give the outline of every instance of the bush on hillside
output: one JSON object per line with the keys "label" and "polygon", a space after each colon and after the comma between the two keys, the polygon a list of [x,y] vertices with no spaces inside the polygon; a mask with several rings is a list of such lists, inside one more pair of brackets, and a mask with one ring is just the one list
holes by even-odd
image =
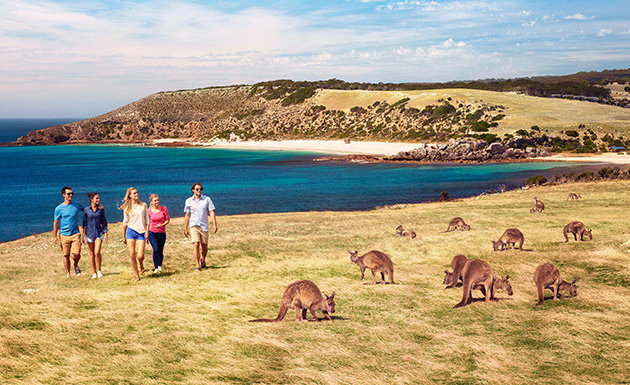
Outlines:
{"label": "bush on hillside", "polygon": [[526,185],[531,186],[529,185],[534,185],[538,186],[543,184],[547,182],[547,180],[544,176],[538,175],[534,176],[533,176],[527,179],[526,184]]}

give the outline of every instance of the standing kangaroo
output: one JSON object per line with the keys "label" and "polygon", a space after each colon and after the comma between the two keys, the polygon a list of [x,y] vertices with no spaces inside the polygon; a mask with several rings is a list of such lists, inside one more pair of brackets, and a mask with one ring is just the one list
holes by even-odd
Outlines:
{"label": "standing kangaroo", "polygon": [[453,228],[456,230],[461,230],[459,231],[466,230],[470,230],[470,226],[464,222],[464,220],[460,217],[456,217],[450,220],[447,230],[444,232],[448,232]]}
{"label": "standing kangaroo", "polygon": [[538,212],[540,213],[545,210],[545,206],[543,202],[537,199],[537,197],[534,197],[535,203],[534,207],[531,210],[530,208],[530,213]]}
{"label": "standing kangaroo", "polygon": [[509,274],[502,278],[500,278],[494,275],[489,264],[482,260],[469,260],[466,264],[462,272],[463,286],[463,295],[462,299],[454,308],[462,307],[472,302],[472,289],[480,290],[485,297],[485,303],[495,299],[496,290],[500,289],[505,290],[510,297],[513,293],[511,285],[509,282]]}
{"label": "standing kangaroo", "polygon": [[382,280],[385,284],[385,273],[388,275],[390,283],[394,285],[394,271],[393,264],[390,257],[385,253],[375,250],[373,250],[360,257],[358,255],[358,251],[352,252],[349,251],[351,261],[359,266],[361,270],[361,280],[364,280],[364,273],[366,268],[370,268],[372,273],[373,279],[372,284],[376,284],[376,273],[380,271]]}
{"label": "standing kangaroo", "polygon": [[[295,309],[295,322],[306,321],[320,321],[315,312],[320,310],[325,317],[332,321],[332,319],[329,314],[335,312],[334,292],[329,296],[322,294],[316,284],[309,280],[299,280],[288,285],[282,297],[279,313],[275,319],[258,319],[250,320],[250,322],[278,322],[282,320],[289,309]],[[314,320],[307,320],[307,309],[313,315]]]}
{"label": "standing kangaroo", "polygon": [[524,237],[521,231],[515,228],[508,228],[503,234],[498,241],[492,241],[494,251],[502,250],[506,249],[509,250],[513,247],[515,248],[516,242],[519,242],[519,250],[521,250],[524,242]]}
{"label": "standing kangaroo", "polygon": [[559,270],[551,263],[546,263],[538,266],[535,271],[533,279],[536,285],[538,294],[538,301],[537,306],[544,302],[544,297],[543,293],[544,289],[550,289],[553,293],[553,299],[557,301],[559,290],[563,290],[568,291],[571,296],[577,296],[577,289],[575,285],[577,279],[571,282],[567,282],[560,278]]}
{"label": "standing kangaroo", "polygon": [[572,233],[574,236],[574,238],[577,242],[577,236],[580,235],[580,241],[584,241],[584,236],[587,236],[592,241],[592,230],[590,229],[587,230],[585,226],[582,222],[578,221],[574,221],[569,223],[565,226],[563,230],[563,234],[565,238],[565,242],[569,241],[568,237],[568,233]]}
{"label": "standing kangaroo", "polygon": [[399,225],[396,229],[397,233],[396,235],[398,236],[414,238],[416,237],[416,232],[412,230],[404,230],[402,225]]}
{"label": "standing kangaroo", "polygon": [[567,200],[577,200],[581,198],[582,197],[578,194],[574,193],[569,193],[567,197]]}
{"label": "standing kangaroo", "polygon": [[460,254],[453,257],[451,265],[453,272],[449,272],[448,270],[444,270],[445,274],[446,274],[444,279],[443,284],[449,284],[444,289],[454,288],[462,277],[461,276],[462,271],[466,264],[470,260],[465,256]]}

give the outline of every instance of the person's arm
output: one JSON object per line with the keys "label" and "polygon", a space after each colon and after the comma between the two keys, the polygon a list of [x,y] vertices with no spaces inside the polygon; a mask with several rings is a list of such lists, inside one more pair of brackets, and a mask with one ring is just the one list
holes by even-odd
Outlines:
{"label": "person's arm", "polygon": [[102,215],[101,217],[103,230],[104,234],[103,237],[105,242],[109,241],[108,240],[108,223],[106,218],[104,209],[102,209]]}
{"label": "person's arm", "polygon": [[186,212],[184,219],[184,233],[185,237],[189,237],[189,226],[190,216],[190,212]]}
{"label": "person's arm", "polygon": [[215,234],[218,230],[217,222],[216,217],[214,210],[210,211],[210,217],[213,223],[213,231]]}
{"label": "person's arm", "polygon": [[127,244],[126,235],[127,230],[128,226],[129,218],[128,214],[125,212],[123,214],[123,223],[122,232],[123,230],[122,239],[124,244]]}
{"label": "person's arm", "polygon": [[53,243],[56,244],[58,243],[59,223],[59,222],[56,218],[53,223]]}
{"label": "person's arm", "polygon": [[87,218],[87,212],[84,211],[83,219],[81,229],[82,239],[82,243],[84,244],[88,243],[86,241],[86,229],[88,221]]}
{"label": "person's arm", "polygon": [[169,215],[168,210],[165,206],[163,211],[164,215],[164,219],[165,219],[164,223],[160,225],[160,227],[164,227],[168,224],[170,223],[170,219]]}
{"label": "person's arm", "polygon": [[145,240],[148,240],[150,227],[150,220],[147,207],[145,204],[143,214],[145,221]]}

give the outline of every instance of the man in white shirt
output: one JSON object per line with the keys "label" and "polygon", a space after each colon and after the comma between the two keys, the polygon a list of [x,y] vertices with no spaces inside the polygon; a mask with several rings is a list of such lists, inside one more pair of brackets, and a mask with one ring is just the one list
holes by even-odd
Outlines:
{"label": "man in white shirt", "polygon": [[[214,214],[215,207],[210,197],[206,196],[202,194],[203,188],[200,183],[196,183],[190,188],[194,195],[185,201],[184,235],[187,237],[191,236],[193,244],[193,254],[197,266],[196,270],[202,270],[206,268],[206,257],[208,249],[208,238],[209,222],[208,218],[211,218],[213,223],[213,233],[216,233],[218,229],[215,213]],[[201,248],[201,256],[200,253],[200,246]]]}

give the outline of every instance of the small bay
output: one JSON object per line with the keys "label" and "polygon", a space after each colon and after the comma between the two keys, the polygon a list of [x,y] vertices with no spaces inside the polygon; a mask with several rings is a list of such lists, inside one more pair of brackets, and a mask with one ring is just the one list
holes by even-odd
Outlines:
{"label": "small bay", "polygon": [[215,203],[217,215],[322,210],[361,210],[400,203],[416,203],[437,199],[442,191],[448,191],[449,196],[458,198],[477,195],[487,190],[510,189],[522,187],[529,176],[541,174],[553,179],[554,175],[602,167],[581,163],[553,162],[459,165],[444,164],[428,165],[388,163],[354,163],[339,161],[313,161],[322,154],[286,151],[233,150],[210,148],[165,148],[142,146],[67,145],[34,147],[0,147],[0,219],[0,243],[39,232],[51,231],[54,207],[62,201],[60,190],[65,184],[74,188],[76,201],[88,205],[87,192],[98,191],[110,222],[122,221],[122,213],[117,208],[128,187],[137,187],[142,201],[148,201],[149,194],[156,192],[173,216],[182,216],[184,201],[191,194],[190,185],[200,181]]}

